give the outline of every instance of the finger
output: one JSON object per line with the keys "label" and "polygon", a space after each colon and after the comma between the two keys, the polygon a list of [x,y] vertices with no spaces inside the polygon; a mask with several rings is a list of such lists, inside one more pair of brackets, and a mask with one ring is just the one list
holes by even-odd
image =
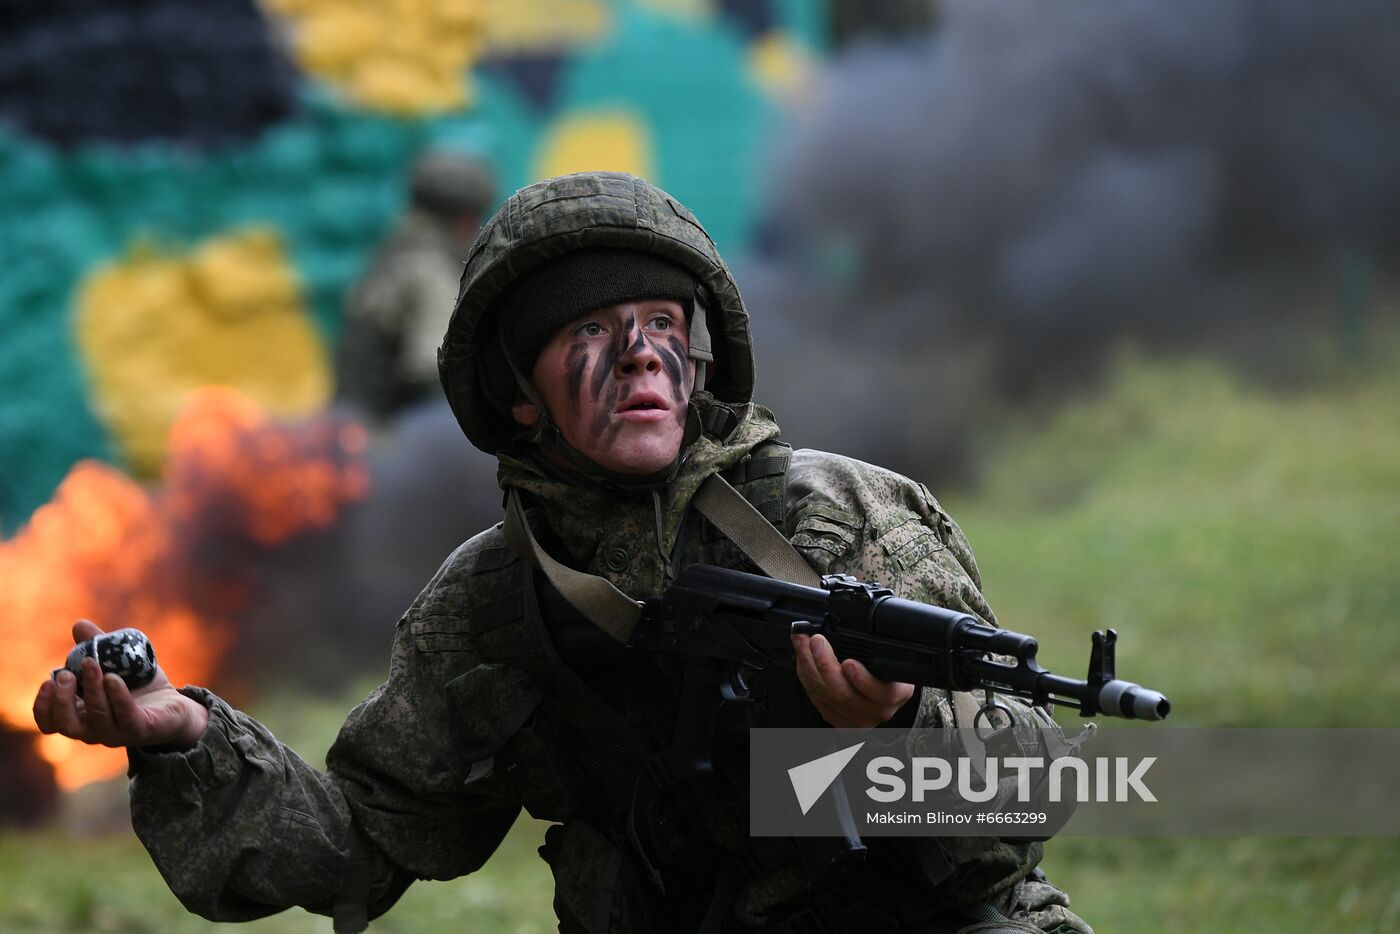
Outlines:
{"label": "finger", "polygon": [[76,695],[76,679],[71,672],[65,670],[59,672],[53,694],[52,718],[55,731],[76,739],[85,739],[86,733]]}
{"label": "finger", "polygon": [[815,641],[821,637],[802,635],[794,637],[794,645],[799,681],[813,700],[825,699],[829,702],[839,700],[839,665],[836,671],[837,682],[833,684],[829,668],[824,668],[816,655],[824,644],[830,652],[830,648],[822,638],[820,642]]}
{"label": "finger", "polygon": [[792,635],[791,639],[794,650],[796,672],[800,683],[810,696],[818,685],[818,677],[815,666],[811,656],[810,637],[805,635]]}
{"label": "finger", "polygon": [[879,723],[889,718],[881,715],[881,709],[855,693],[847,683],[841,666],[827,640],[821,637],[795,636],[793,642],[799,680],[823,720],[833,727],[860,729]]}
{"label": "finger", "polygon": [[817,707],[825,720],[825,713],[822,708],[826,690],[813,660],[809,636],[795,636],[794,640],[796,663],[796,671],[799,682],[808,697]]}
{"label": "finger", "polygon": [[847,659],[843,664],[843,671],[848,682],[855,692],[867,700],[881,707],[900,706],[912,696],[913,685],[901,682],[888,682],[875,677],[862,663],[854,659]]}
{"label": "finger", "polygon": [[100,666],[94,659],[83,659],[81,667],[81,676],[83,681],[85,709],[85,720],[89,738],[109,745],[112,738],[113,728],[103,674]]}
{"label": "finger", "polygon": [[37,691],[33,707],[33,713],[36,724],[43,734],[52,734],[57,730],[53,722],[52,709],[55,685],[52,680],[43,682]]}
{"label": "finger", "polygon": [[852,705],[860,707],[868,705],[867,701],[853,690],[842,663],[837,657],[834,650],[825,637],[815,636],[812,643],[812,659],[826,695],[830,702],[841,705],[847,711],[853,710]]}
{"label": "finger", "polygon": [[845,686],[846,679],[841,674],[841,664],[828,640],[821,634],[811,637],[811,655],[817,671],[824,682]]}
{"label": "finger", "polygon": [[864,671],[865,667],[850,657],[844,662],[836,657],[836,651],[825,637],[818,636],[819,641],[812,644],[812,661],[826,688],[826,695],[848,710],[862,709],[875,710],[875,704],[855,689],[850,677],[851,665],[856,665]]}
{"label": "finger", "polygon": [[814,639],[811,648],[812,659],[820,684],[818,699],[822,701],[824,719],[830,724],[839,728],[867,729],[889,719],[886,706],[871,700],[856,691],[847,676],[847,664],[861,665],[853,660],[842,663],[827,639],[819,637]]}
{"label": "finger", "polygon": [[126,741],[122,745],[136,745],[141,743],[144,738],[147,719],[126,685],[118,675],[108,674],[104,679],[108,704],[116,733]]}
{"label": "finger", "polygon": [[81,619],[74,622],[72,629],[72,634],[75,644],[87,641],[95,636],[103,633],[103,630],[89,620]]}

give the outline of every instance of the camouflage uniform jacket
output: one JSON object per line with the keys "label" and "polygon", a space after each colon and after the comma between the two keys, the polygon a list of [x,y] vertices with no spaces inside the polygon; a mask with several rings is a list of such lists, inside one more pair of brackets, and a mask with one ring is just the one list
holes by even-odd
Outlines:
{"label": "camouflage uniform jacket", "polygon": [[[610,677],[607,661],[587,678],[563,664],[543,630],[527,565],[510,552],[497,525],[457,548],[398,622],[388,680],[352,712],[327,757],[328,775],[315,771],[258,724],[202,689],[185,689],[211,709],[210,727],[198,746],[184,753],[133,754],[132,815],[137,832],[183,905],[208,919],[254,918],[294,904],[327,913],[346,873],[352,838],[357,831],[372,844],[370,917],[388,908],[413,878],[448,880],[480,868],[523,808],[537,818],[558,822],[543,851],[556,876],[556,908],[588,932],[646,930],[637,878],[618,880],[632,872],[615,800],[668,735],[674,714],[639,679]],[[852,459],[812,451],[796,451],[787,466],[782,526],[794,545],[820,573],[848,573],[879,581],[906,597],[953,607],[993,622],[966,539],[924,486]],[[787,450],[771,443],[778,429],[764,408],[744,405],[723,438],[706,434],[692,444],[675,480],[654,494],[621,494],[576,485],[528,463],[502,458],[501,483],[522,489],[545,547],[578,567],[607,577],[633,597],[659,593],[676,549],[685,559],[748,568],[740,552],[716,534],[682,532],[685,507],[703,479],[714,472],[762,471],[752,451]],[[1005,892],[1033,868],[1041,848],[980,839],[948,841],[941,858],[912,849],[898,856],[920,873],[936,858],[957,871],[924,873],[929,903],[970,904]],[[714,800],[707,826],[682,829],[711,850],[730,850],[746,843],[746,802],[725,790],[700,789]],[[924,690],[918,716],[924,723],[947,718],[949,705],[941,692]]]}

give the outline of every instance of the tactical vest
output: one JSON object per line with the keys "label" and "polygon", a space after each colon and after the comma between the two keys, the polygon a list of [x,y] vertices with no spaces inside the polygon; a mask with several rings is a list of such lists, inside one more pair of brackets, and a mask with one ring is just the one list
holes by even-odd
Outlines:
{"label": "tactical vest", "polygon": [[[467,612],[472,640],[484,663],[446,686],[453,710],[505,704],[498,737],[458,736],[476,763],[468,780],[488,774],[506,782],[533,817],[561,824],[550,829],[541,852],[554,871],[561,929],[602,932],[697,929],[717,888],[757,923],[770,905],[804,893],[803,876],[789,841],[751,841],[747,832],[747,709],[729,710],[716,744],[716,776],[704,781],[655,776],[657,755],[669,744],[678,708],[673,672],[596,631],[567,606],[540,573],[510,550],[498,525],[479,549],[469,574],[488,576],[487,598]],[[982,900],[1030,872],[1040,860],[1040,846],[979,839],[884,840],[871,850],[875,860],[860,887],[886,886],[885,892],[863,892],[886,907],[861,910],[860,929],[898,931],[906,912],[948,907],[950,933],[978,918]],[[786,493],[791,447],[781,441],[766,441],[723,475],[757,511],[788,537]],[[853,894],[836,890],[824,894],[831,910],[820,907],[821,893],[806,893],[810,906],[762,929],[777,932],[841,930]],[[758,573],[744,552],[691,510],[677,555],[694,536],[703,562]],[[639,802],[638,788],[661,789]]]}

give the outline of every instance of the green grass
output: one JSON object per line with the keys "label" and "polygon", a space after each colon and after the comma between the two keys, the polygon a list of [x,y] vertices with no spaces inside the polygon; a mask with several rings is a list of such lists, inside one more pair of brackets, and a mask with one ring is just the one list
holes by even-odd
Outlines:
{"label": "green grass", "polygon": [[[1384,362],[1288,398],[1254,389],[1210,363],[1155,364],[1125,357],[1103,395],[1012,433],[978,491],[944,498],[975,546],[990,599],[1005,626],[1038,635],[1047,667],[1081,676],[1091,629],[1113,626],[1120,630],[1120,673],[1169,693],[1178,726],[1400,726],[1400,624],[1400,369],[1398,352]],[[1103,934],[1115,932],[1380,932],[1400,929],[1400,840],[1138,839],[1067,838],[1050,843],[1045,869],[1073,894],[1075,907]],[[196,931],[223,930],[186,914],[165,889],[137,842],[125,835],[76,841],[54,832],[0,838],[0,931]],[[484,932],[551,931],[550,874],[534,853],[542,828],[528,820],[518,825],[483,872],[452,884],[417,884],[374,930],[409,932],[463,927]],[[269,697],[253,712],[315,762],[350,704]],[[329,921],[294,911],[239,929],[270,932],[330,931]]]}
{"label": "green grass", "polygon": [[[1210,362],[1155,366],[1126,357],[1107,392],[1009,440],[978,493],[947,503],[973,542],[992,604],[1004,626],[1037,634],[1047,668],[1082,677],[1090,630],[1111,626],[1120,630],[1119,673],[1168,693],[1174,726],[1400,726],[1400,537],[1400,368],[1379,366],[1288,399],[1249,388]],[[1101,839],[1065,838],[1048,844],[1045,871],[1073,894],[1075,908],[1102,932],[1400,931],[1400,839]]]}
{"label": "green grass", "polygon": [[[0,929],[9,934],[59,934],[65,932],[118,932],[122,934],[195,934],[199,932],[241,932],[255,934],[329,934],[330,919],[294,909],[248,924],[216,924],[187,913],[164,885],[146,853],[131,834],[107,836],[77,842],[62,833],[49,833],[0,836]],[[547,867],[533,853],[542,838],[542,827],[527,819],[516,826],[486,870],[452,883],[417,883],[391,911],[373,924],[372,931],[400,934],[466,929],[493,934],[542,934],[557,928],[551,909],[552,883]]]}
{"label": "green grass", "polygon": [[1009,443],[976,496],[948,504],[974,544],[990,601],[1004,626],[1040,635],[1046,666],[1079,676],[1087,658],[1088,632],[1109,626],[1119,629],[1120,672],[1169,693],[1177,726],[1400,726],[1400,679],[1389,676],[1384,663],[1400,656],[1400,428],[1400,379],[1393,370],[1285,400],[1242,388],[1220,367],[1205,363],[1152,366],[1127,359],[1106,394]]}
{"label": "green grass", "polygon": [[1108,839],[1066,838],[1049,842],[1044,870],[1072,895],[1073,907],[1102,934],[1172,932],[1270,932],[1274,934],[1383,934],[1400,930],[1400,841],[1376,839]]}

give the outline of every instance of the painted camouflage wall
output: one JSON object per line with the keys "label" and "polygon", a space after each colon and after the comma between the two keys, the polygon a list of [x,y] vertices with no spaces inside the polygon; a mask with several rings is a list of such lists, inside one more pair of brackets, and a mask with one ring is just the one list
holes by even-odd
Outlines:
{"label": "painted camouflage wall", "polygon": [[28,0],[0,10],[0,400],[0,533],[11,536],[80,458],[103,458],[142,478],[159,468],[165,432],[186,391],[204,383],[235,385],[273,412],[303,413],[323,406],[333,390],[330,366],[345,292],[403,203],[403,168],[426,147],[448,147],[478,154],[494,168],[503,194],[537,177],[585,168],[622,168],[649,175],[698,211],[723,250],[737,250],[751,234],[756,154],[789,95],[802,88],[825,41],[821,0],[365,0],[207,0],[196,10],[181,0]]}

